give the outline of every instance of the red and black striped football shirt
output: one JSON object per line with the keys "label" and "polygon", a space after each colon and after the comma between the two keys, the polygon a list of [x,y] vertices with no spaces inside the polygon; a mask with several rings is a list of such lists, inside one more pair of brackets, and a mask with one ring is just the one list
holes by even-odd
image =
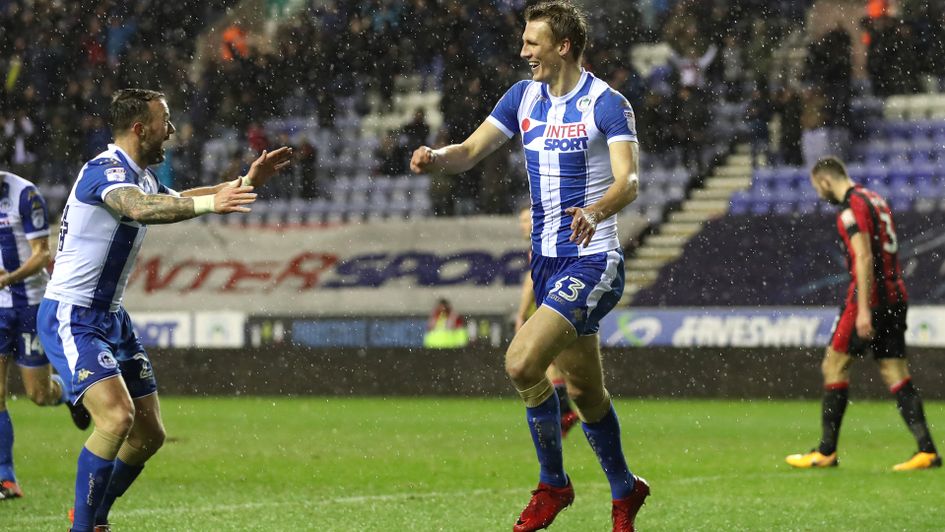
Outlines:
{"label": "red and black striped football shirt", "polygon": [[885,200],[874,192],[860,185],[856,185],[847,192],[837,217],[837,227],[847,252],[847,264],[851,278],[846,301],[847,305],[856,305],[856,282],[855,257],[850,238],[859,231],[869,236],[871,253],[873,258],[874,280],[871,290],[870,301],[871,308],[884,307],[908,302],[898,257],[898,243],[891,211]]}

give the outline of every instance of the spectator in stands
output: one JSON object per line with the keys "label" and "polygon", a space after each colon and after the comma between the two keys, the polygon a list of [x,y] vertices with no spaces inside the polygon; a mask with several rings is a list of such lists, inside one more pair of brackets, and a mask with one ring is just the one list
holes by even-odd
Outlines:
{"label": "spectator in stands", "polygon": [[774,99],[773,111],[780,116],[780,133],[778,159],[781,164],[796,166],[803,164],[804,160],[802,154],[801,145],[802,131],[801,127],[802,105],[799,95],[793,88],[786,86],[778,90]]}
{"label": "spectator in stands", "polygon": [[818,160],[830,154],[829,139],[825,115],[825,99],[820,89],[815,87],[806,87],[802,94],[802,112],[801,116],[803,157],[805,166],[810,167]]}
{"label": "spectator in stands", "polygon": [[911,30],[905,23],[885,14],[876,18],[864,20],[864,24],[868,39],[867,66],[875,95],[883,97],[895,94],[915,93],[918,89],[918,57]]}
{"label": "spectator in stands", "polygon": [[24,108],[20,108],[13,116],[7,119],[3,125],[2,142],[5,147],[2,151],[6,152],[7,162],[13,173],[25,176],[33,176],[35,172],[35,164],[37,160],[36,151],[36,144],[38,140],[36,136],[36,129],[32,120]]}
{"label": "spectator in stands", "polygon": [[387,176],[391,176],[402,175],[406,173],[408,152],[399,141],[399,135],[395,132],[388,132],[383,138],[378,148],[377,156],[380,161],[380,173]]}
{"label": "spectator in stands", "polygon": [[703,173],[704,165],[702,150],[706,140],[706,130],[709,118],[708,110],[699,96],[691,87],[681,86],[677,93],[674,107],[675,111],[673,126],[674,135],[682,151],[682,161],[685,166],[696,173]]}
{"label": "spectator in stands", "polygon": [[751,30],[744,56],[749,79],[756,82],[767,78],[771,69],[771,61],[772,53],[775,47],[772,44],[772,34],[769,26],[764,18],[757,18],[751,25]]}
{"label": "spectator in stands", "polygon": [[735,35],[729,34],[724,39],[724,45],[721,51],[722,75],[725,91],[725,98],[730,101],[740,101],[743,94],[743,85],[745,77],[744,64],[742,57],[743,49],[738,45]]}
{"label": "spectator in stands", "polygon": [[468,344],[469,340],[468,334],[462,317],[454,311],[450,302],[446,298],[438,300],[428,320],[427,331],[424,336],[424,347],[438,349],[460,348]]}
{"label": "spectator in stands", "polygon": [[675,67],[678,77],[678,82],[681,87],[699,90],[705,89],[707,82],[706,73],[709,67],[714,60],[718,50],[717,46],[713,44],[705,52],[700,55],[694,46],[689,47],[685,55],[681,57],[674,52],[669,59],[670,63]]}
{"label": "spectator in stands", "polygon": [[404,146],[411,146],[424,145],[429,142],[430,132],[430,128],[426,121],[426,116],[423,108],[418,108],[414,113],[413,120],[405,125],[402,130],[403,142]]}
{"label": "spectator in stands", "polygon": [[268,149],[269,145],[269,141],[267,137],[265,129],[257,122],[254,121],[250,123],[246,133],[246,137],[247,143],[251,150],[257,153],[261,153],[264,150]]}
{"label": "spectator in stands", "polygon": [[771,117],[770,96],[760,88],[756,87],[752,92],[746,111],[745,118],[748,126],[751,151],[751,162],[753,168],[767,162],[769,156],[769,138],[768,123]]}
{"label": "spectator in stands", "polygon": [[247,34],[238,20],[234,20],[223,32],[220,53],[221,58],[225,61],[232,61],[239,58],[245,58],[249,57],[249,48]]}
{"label": "spectator in stands", "polygon": [[319,179],[318,150],[307,138],[303,138],[298,148],[296,158],[296,167],[300,177],[301,188],[300,193],[301,197],[305,199],[312,199],[322,197],[322,192]]}

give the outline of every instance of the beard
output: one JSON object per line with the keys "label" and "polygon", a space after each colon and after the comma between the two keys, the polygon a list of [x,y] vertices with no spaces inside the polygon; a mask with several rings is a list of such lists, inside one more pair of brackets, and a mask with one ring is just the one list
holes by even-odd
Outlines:
{"label": "beard", "polygon": [[141,140],[142,153],[147,165],[158,164],[164,161],[165,157],[163,149],[163,140],[153,139],[146,137]]}

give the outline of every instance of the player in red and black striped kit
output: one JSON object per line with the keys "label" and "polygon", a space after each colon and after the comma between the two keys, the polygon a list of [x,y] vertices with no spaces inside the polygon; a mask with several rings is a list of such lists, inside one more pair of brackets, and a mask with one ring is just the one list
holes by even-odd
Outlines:
{"label": "player in red and black striped kit", "polygon": [[845,301],[822,365],[825,388],[822,413],[823,434],[819,447],[809,453],[790,455],[785,459],[790,465],[801,468],[837,466],[838,462],[836,449],[839,430],[848,400],[849,370],[853,357],[862,356],[869,347],[878,363],[883,380],[896,397],[899,411],[918,443],[918,452],[908,461],[894,466],[895,471],[904,471],[940,467],[942,461],[931,438],[924,414],[921,398],[911,381],[905,351],[907,297],[897,253],[898,245],[892,214],[885,200],[874,192],[854,183],[850,178],[842,162],[833,156],[818,160],[811,172],[811,183],[821,198],[840,207],[837,219],[837,227],[845,249],[851,281]]}

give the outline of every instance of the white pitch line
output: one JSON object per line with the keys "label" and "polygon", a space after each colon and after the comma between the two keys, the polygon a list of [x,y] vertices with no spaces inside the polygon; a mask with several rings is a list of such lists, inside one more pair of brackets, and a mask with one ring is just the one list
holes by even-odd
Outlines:
{"label": "white pitch line", "polygon": [[[357,504],[390,501],[400,501],[414,499],[434,499],[448,497],[464,497],[480,495],[512,495],[527,492],[527,487],[500,489],[478,489],[463,491],[446,491],[415,493],[408,492],[392,494],[360,495],[314,499],[304,499],[288,501],[264,501],[233,504],[206,505],[194,507],[141,508],[115,511],[115,517],[143,517],[170,514],[176,515],[189,514],[204,514],[212,512],[226,512],[285,506],[308,507],[343,504]],[[716,481],[734,477],[743,478],[762,478],[792,476],[790,471],[778,473],[763,473],[744,475],[714,475],[665,479],[659,482],[669,484],[691,484]],[[64,514],[60,516],[40,516],[14,517],[14,522],[21,524],[32,524],[61,522],[66,519]],[[609,484],[600,482],[581,483],[582,488],[603,489],[609,488]]]}

